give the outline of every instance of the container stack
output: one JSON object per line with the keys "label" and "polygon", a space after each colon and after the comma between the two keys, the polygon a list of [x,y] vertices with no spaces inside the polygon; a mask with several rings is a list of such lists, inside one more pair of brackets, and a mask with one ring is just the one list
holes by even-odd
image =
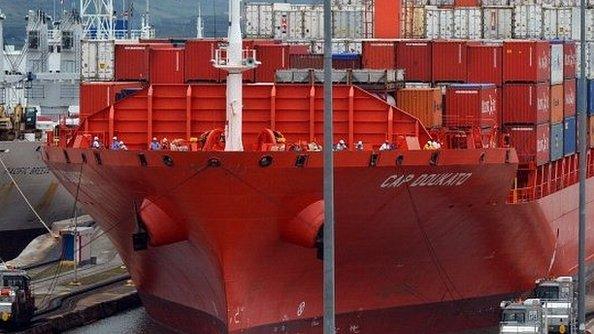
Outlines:
{"label": "container stack", "polygon": [[[244,6],[244,33],[249,38],[272,38],[285,41],[299,41],[322,40],[324,23],[323,14],[323,5],[311,4],[300,4],[265,2],[247,2]],[[335,1],[333,5],[333,13],[332,32],[334,38],[343,39],[359,39],[372,37],[373,31],[373,8],[370,1],[358,0],[349,2],[343,1]]]}
{"label": "container stack", "polygon": [[551,74],[550,57],[551,51],[549,42],[543,41],[505,41],[503,45],[503,99],[504,103],[503,120],[503,125],[510,135],[511,143],[516,149],[521,163],[535,163],[541,165],[549,162],[552,154],[551,149],[551,97],[550,80]]}
{"label": "container stack", "polygon": [[[572,40],[579,39],[580,33],[579,24],[580,20],[579,3],[574,0],[547,1],[543,0],[530,1],[510,0],[462,0],[458,1],[444,0],[407,0],[403,2],[401,20],[401,37],[408,38],[448,39],[452,38],[475,39],[549,39]],[[594,9],[590,8],[587,12],[586,23],[588,40],[594,39]]]}

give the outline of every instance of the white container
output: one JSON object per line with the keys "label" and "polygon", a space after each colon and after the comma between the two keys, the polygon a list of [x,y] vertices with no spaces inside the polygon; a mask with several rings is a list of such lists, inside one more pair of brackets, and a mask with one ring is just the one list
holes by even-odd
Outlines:
{"label": "white container", "polygon": [[509,1],[507,0],[482,0],[481,2],[483,7],[498,6],[509,6]]}
{"label": "white container", "polygon": [[[558,8],[557,11],[557,35],[556,33],[557,38],[564,40],[569,40],[573,39],[573,33],[579,33],[579,29],[578,31],[574,31],[574,25],[572,21],[574,17],[579,20],[579,11],[578,16],[574,16],[573,8]],[[579,28],[579,24],[576,23],[577,28]]]}
{"label": "white container", "polygon": [[[585,63],[586,71],[586,79],[594,79],[594,41],[587,41],[586,44],[586,65]],[[580,52],[581,46],[580,48],[580,43],[576,43],[576,55],[577,63],[576,65],[577,69],[577,77],[581,77],[580,65],[581,63]]]}
{"label": "white container", "polygon": [[543,7],[542,9],[543,13],[542,24],[543,25],[542,30],[542,38],[550,40],[557,38],[557,26],[558,28],[557,20],[557,16],[558,12],[557,8],[549,7]]}
{"label": "white container", "polygon": [[543,13],[541,5],[522,5],[514,7],[514,30],[513,32],[514,38],[535,38],[537,39],[542,37],[542,27]]}
{"label": "white container", "polygon": [[[288,4],[284,4],[274,3],[274,38],[283,40],[288,39],[303,39],[303,11],[299,8],[295,8]],[[276,5],[289,5],[289,9],[281,8]]]}
{"label": "white container", "polygon": [[466,8],[454,8],[454,38],[463,39],[480,39],[482,34],[482,17],[480,8],[473,8],[470,7]]}
{"label": "white container", "polygon": [[[588,8],[590,9],[586,9],[586,39],[589,40],[594,40],[594,8]],[[579,40],[579,38],[575,38],[573,39]],[[577,35],[579,36],[579,29]],[[578,25],[579,28],[579,22],[577,25]],[[576,23],[573,24],[576,25]]]}
{"label": "white container", "polygon": [[513,7],[483,7],[483,39],[512,39],[512,23]]}
{"label": "white container", "polygon": [[363,38],[364,36],[363,18],[364,14],[363,8],[352,6],[344,7],[340,10],[335,10],[333,13],[333,24],[332,26],[334,38]]}
{"label": "white container", "polygon": [[319,6],[313,6],[308,10],[304,11],[303,16],[303,35],[304,39],[322,39],[324,36],[324,30],[323,26],[324,22],[323,17],[323,7]]}
{"label": "white container", "polygon": [[426,9],[425,7],[408,7],[402,9],[401,24],[401,36],[405,38],[425,38],[426,33],[425,29]]}
{"label": "white container", "polygon": [[562,84],[563,82],[564,57],[563,44],[561,43],[552,43],[551,46],[551,76],[550,80],[552,85]]}
{"label": "white container", "polygon": [[244,30],[247,37],[254,38],[271,38],[274,36],[273,23],[273,3],[247,3],[244,7],[244,20],[245,24]]}
{"label": "white container", "polygon": [[114,78],[114,41],[90,40],[83,40],[81,43],[81,79],[84,81],[112,81]]}
{"label": "white container", "polygon": [[453,6],[454,4],[454,0],[428,0],[428,4],[434,6],[442,7],[443,6]]}
{"label": "white container", "polygon": [[426,18],[425,37],[429,39],[449,39],[453,38],[454,28],[453,9],[440,9],[434,6],[426,6]]}
{"label": "white container", "polygon": [[[346,39],[341,40],[339,39],[334,39],[332,42],[332,53],[362,53],[362,45],[361,41]],[[322,40],[311,41],[311,49],[312,53],[316,54],[320,54],[324,53],[324,41]]]}

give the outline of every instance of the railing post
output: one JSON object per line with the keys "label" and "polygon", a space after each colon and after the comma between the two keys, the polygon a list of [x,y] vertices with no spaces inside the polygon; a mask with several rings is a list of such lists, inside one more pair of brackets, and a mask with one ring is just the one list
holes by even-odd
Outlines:
{"label": "railing post", "polygon": [[192,111],[192,86],[190,85],[189,84],[186,93],[186,137],[189,142],[191,135]]}
{"label": "railing post", "polygon": [[270,110],[270,125],[272,130],[276,130],[276,86],[277,85],[273,84],[271,90],[270,100],[271,105]]}

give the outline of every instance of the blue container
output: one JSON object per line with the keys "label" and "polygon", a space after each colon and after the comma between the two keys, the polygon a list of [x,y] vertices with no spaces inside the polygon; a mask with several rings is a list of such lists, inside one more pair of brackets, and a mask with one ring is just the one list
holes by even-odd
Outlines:
{"label": "blue container", "polygon": [[594,115],[594,79],[590,79],[589,81],[588,79],[588,87],[586,87],[586,89],[588,92],[588,115]]}
{"label": "blue container", "polygon": [[564,154],[564,146],[563,142],[564,136],[564,123],[551,124],[550,148],[550,153],[551,161],[555,161],[563,158]]}
{"label": "blue container", "polygon": [[335,53],[333,54],[332,55],[332,59],[335,60],[354,61],[358,60],[360,58],[360,54],[356,53]]}
{"label": "blue container", "polygon": [[569,117],[564,119],[564,132],[563,147],[564,147],[563,151],[565,156],[573,155],[576,151],[577,144],[576,143],[577,134],[576,127],[576,117]]}

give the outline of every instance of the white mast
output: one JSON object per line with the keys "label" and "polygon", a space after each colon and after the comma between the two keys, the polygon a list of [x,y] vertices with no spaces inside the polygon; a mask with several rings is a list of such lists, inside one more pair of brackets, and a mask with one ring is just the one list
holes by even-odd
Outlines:
{"label": "white mast", "polygon": [[243,86],[242,77],[242,72],[255,68],[260,63],[256,61],[255,50],[250,50],[250,54],[242,50],[242,38],[240,24],[240,0],[229,0],[229,17],[228,46],[216,50],[215,58],[213,61],[215,67],[224,70],[228,71],[227,82],[227,92],[226,121],[225,134],[226,138],[225,151],[243,151],[242,136],[242,90]]}
{"label": "white mast", "polygon": [[141,37],[144,38],[152,38],[152,29],[150,23],[150,0],[146,0],[145,7],[145,11],[141,18]]}
{"label": "white mast", "polygon": [[197,33],[196,38],[201,39],[203,38],[203,31],[204,27],[201,15],[201,5],[199,2],[198,8],[198,12],[196,24]]}

